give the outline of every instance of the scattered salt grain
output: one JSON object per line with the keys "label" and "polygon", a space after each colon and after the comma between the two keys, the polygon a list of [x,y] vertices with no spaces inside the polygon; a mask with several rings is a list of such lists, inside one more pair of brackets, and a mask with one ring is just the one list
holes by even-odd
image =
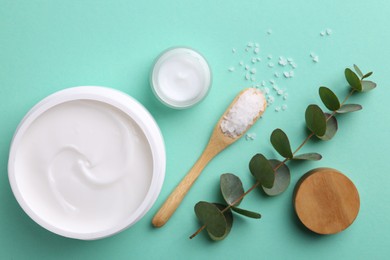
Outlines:
{"label": "scattered salt grain", "polygon": [[246,73],[245,78],[247,80],[251,79],[250,78],[250,74],[248,73]]}
{"label": "scattered salt grain", "polygon": [[254,65],[257,61],[257,59],[256,58],[252,58],[251,61]]}
{"label": "scattered salt grain", "polygon": [[282,107],[278,106],[276,108],[275,106],[275,111],[278,112],[282,109],[280,108]]}
{"label": "scattered salt grain", "polygon": [[250,73],[255,74],[256,74],[256,68],[252,68],[250,71]]}
{"label": "scattered salt grain", "polygon": [[283,100],[287,100],[288,98],[288,94],[286,92],[283,97]]}
{"label": "scattered salt grain", "polygon": [[272,59],[272,55],[268,55],[267,57],[270,61]]}
{"label": "scattered salt grain", "polygon": [[265,94],[269,94],[270,93],[270,89],[267,87],[265,87],[264,90]]}
{"label": "scattered salt grain", "polygon": [[254,53],[257,54],[258,54],[260,50],[257,46],[254,50]]}
{"label": "scattered salt grain", "polygon": [[287,105],[285,104],[283,105],[281,106],[283,107],[281,107],[284,112],[287,108]]}
{"label": "scattered salt grain", "polygon": [[274,68],[274,63],[270,62],[269,61],[268,66],[272,68],[273,66]]}
{"label": "scattered salt grain", "polygon": [[319,61],[319,56],[314,56],[313,58],[313,62],[318,63]]}
{"label": "scattered salt grain", "polygon": [[279,65],[284,66],[286,66],[288,62],[286,61],[288,60],[283,57],[279,57],[279,63],[278,61]]}
{"label": "scattered salt grain", "polygon": [[283,72],[283,74],[285,78],[289,78],[294,77],[294,71],[290,70],[292,71],[287,71]]}
{"label": "scattered salt grain", "polygon": [[268,81],[273,85],[275,84],[275,82],[272,78],[271,80]]}
{"label": "scattered salt grain", "polygon": [[256,137],[256,133],[247,133],[245,136],[245,138],[247,141],[250,140],[254,140]]}
{"label": "scattered salt grain", "polygon": [[278,72],[275,72],[274,75],[275,77],[279,78],[279,76],[280,76]]}
{"label": "scattered salt grain", "polygon": [[249,70],[250,69],[249,65],[246,65],[245,68],[245,70]]}
{"label": "scattered salt grain", "polygon": [[264,111],[265,100],[263,94],[259,90],[254,88],[250,88],[243,92],[235,103],[224,117],[220,125],[222,132],[226,135],[235,138],[241,135],[254,123],[254,119],[258,116],[260,112]]}
{"label": "scattered salt grain", "polygon": [[248,42],[247,47],[251,47],[250,48],[254,46],[254,43],[252,42]]}
{"label": "scattered salt grain", "polygon": [[242,62],[241,60],[239,63],[240,66],[243,66],[244,64],[243,60]]}
{"label": "scattered salt grain", "polygon": [[261,86],[265,86],[266,82],[264,80],[261,82]]}
{"label": "scattered salt grain", "polygon": [[268,35],[271,35],[273,31],[270,29],[268,29],[267,32]]}
{"label": "scattered salt grain", "polygon": [[249,52],[249,48],[245,48],[245,51],[248,52]]}
{"label": "scattered salt grain", "polygon": [[284,91],[282,89],[278,89],[277,92],[278,95],[283,95]]}
{"label": "scattered salt grain", "polygon": [[234,67],[230,67],[228,70],[231,72],[235,71],[235,68]]}
{"label": "scattered salt grain", "polygon": [[260,62],[261,60],[261,58],[260,57],[255,58],[258,59],[256,60]]}
{"label": "scattered salt grain", "polygon": [[322,36],[326,35],[325,34],[325,31],[321,31],[320,34]]}
{"label": "scattered salt grain", "polygon": [[332,34],[332,30],[328,28],[327,30],[326,28],[326,33],[327,35],[331,35]]}
{"label": "scattered salt grain", "polygon": [[256,81],[256,77],[255,76],[251,76],[251,78],[250,78],[252,82]]}
{"label": "scattered salt grain", "polygon": [[232,48],[232,53],[236,53],[236,49],[234,48]]}

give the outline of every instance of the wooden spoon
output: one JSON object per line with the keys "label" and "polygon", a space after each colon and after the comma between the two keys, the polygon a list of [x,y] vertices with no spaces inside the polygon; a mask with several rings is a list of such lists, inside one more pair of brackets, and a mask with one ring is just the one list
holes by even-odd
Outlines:
{"label": "wooden spoon", "polygon": [[[193,184],[209,161],[227,147],[239,139],[257,120],[265,111],[267,104],[262,92],[254,88],[248,88],[240,92],[227,109],[218,122],[215,127],[208,143],[204,151],[191,169],[170,195],[154,217],[151,223],[156,227],[161,227],[166,223],[175,211]],[[247,128],[241,133],[233,137],[228,134],[223,132],[221,128],[221,123],[226,117],[231,108],[235,105],[239,98],[247,91],[252,91],[253,95],[257,95],[259,99],[261,99],[260,105],[262,106],[259,110],[258,114],[253,118],[253,122],[247,126]]]}

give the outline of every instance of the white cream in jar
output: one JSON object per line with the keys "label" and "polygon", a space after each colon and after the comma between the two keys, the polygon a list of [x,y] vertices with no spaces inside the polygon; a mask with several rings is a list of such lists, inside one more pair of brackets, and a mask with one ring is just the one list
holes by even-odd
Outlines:
{"label": "white cream in jar", "polygon": [[211,70],[206,60],[202,55],[190,48],[178,47],[180,48],[173,48],[166,51],[158,57],[153,67],[150,80],[153,91],[156,96],[161,102],[170,107],[179,109],[191,107],[201,101],[207,94],[211,86]]}
{"label": "white cream in jar", "polygon": [[[9,166],[10,182],[16,197],[23,208],[33,219],[46,228],[58,234],[70,237],[84,239],[94,239],[104,237],[117,232],[136,222],[151,206],[160,190],[165,168],[165,154],[161,137],[158,132],[152,133],[157,129],[153,122],[137,121],[137,111],[133,111],[135,117],[121,109],[121,105],[132,105],[119,102],[118,107],[109,102],[107,97],[97,98],[84,98],[80,97],[55,104],[41,112],[30,122],[25,122],[48,102],[42,102],[40,107],[33,109],[21,126],[27,125],[22,134],[17,134],[12,146]],[[121,93],[103,88],[103,95],[112,94],[127,98]],[[99,88],[87,89],[86,92],[98,92]],[[145,116],[144,111],[140,111],[140,117]],[[156,153],[156,141],[159,146]]]}

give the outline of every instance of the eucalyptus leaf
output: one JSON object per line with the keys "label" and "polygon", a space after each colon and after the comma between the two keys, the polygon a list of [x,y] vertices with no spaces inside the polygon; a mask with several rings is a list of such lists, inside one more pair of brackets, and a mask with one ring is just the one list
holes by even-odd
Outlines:
{"label": "eucalyptus leaf", "polygon": [[350,86],[354,89],[360,92],[361,90],[362,92],[362,85],[359,78],[356,74],[356,73],[351,70],[352,69],[346,68],[345,71],[345,77]]}
{"label": "eucalyptus leaf", "polygon": [[257,181],[259,181],[261,185],[267,188],[272,188],[274,182],[275,176],[273,168],[269,161],[261,154],[255,154],[250,161],[249,166],[250,171]]}
{"label": "eucalyptus leaf", "polygon": [[362,79],[364,79],[370,77],[373,73],[374,72],[369,72],[363,76]]}
{"label": "eucalyptus leaf", "polygon": [[302,160],[317,161],[322,159],[322,155],[321,155],[317,153],[303,153],[305,154],[301,154],[293,157],[293,160]]}
{"label": "eucalyptus leaf", "polygon": [[332,139],[336,133],[338,129],[338,125],[336,117],[332,116],[331,118],[331,114],[327,113],[325,113],[325,115],[327,119],[326,133],[322,136],[316,136],[322,140],[327,141]]}
{"label": "eucalyptus leaf", "polygon": [[269,188],[262,187],[264,192],[268,195],[271,196],[275,196],[280,194],[284,192],[288,187],[289,186],[291,177],[290,176],[290,171],[287,165],[278,160],[272,159],[268,161],[270,162],[270,163],[274,169],[279,165],[281,164],[281,165],[275,172],[275,178],[273,187],[269,189]]}
{"label": "eucalyptus leaf", "polygon": [[326,130],[326,119],[324,114],[320,107],[318,105],[314,105],[312,104],[307,107],[305,114],[306,125],[308,129],[318,136],[322,136],[325,134]]}
{"label": "eucalyptus leaf", "polygon": [[292,158],[293,156],[291,149],[290,143],[288,138],[286,134],[280,129],[275,129],[272,133],[270,139],[271,143],[277,152],[282,156],[286,158]]}
{"label": "eucalyptus leaf", "polygon": [[363,74],[360,69],[355,63],[354,65],[353,65],[356,72],[360,77],[363,77]]}
{"label": "eucalyptus leaf", "polygon": [[362,109],[362,106],[358,104],[344,104],[340,109],[336,111],[336,112],[341,114],[346,113],[358,111]]}
{"label": "eucalyptus leaf", "polygon": [[261,218],[261,214],[243,209],[235,207],[230,208],[235,212],[239,214],[250,218],[259,219]]}
{"label": "eucalyptus leaf", "polygon": [[202,224],[203,223],[206,227],[206,229],[211,239],[216,240],[221,240],[225,238],[229,233],[231,229],[233,223],[233,219],[232,212],[228,210],[222,214],[222,210],[226,207],[224,205],[215,203],[209,203],[204,201],[200,201],[195,205],[194,209],[196,215]]}
{"label": "eucalyptus leaf", "polygon": [[371,81],[362,80],[362,92],[367,92],[372,90],[377,87],[376,83],[375,83]]}
{"label": "eucalyptus leaf", "polygon": [[340,102],[338,98],[334,93],[333,91],[326,87],[323,86],[319,88],[319,94],[321,99],[324,104],[329,110],[334,111],[338,110],[340,107]]}
{"label": "eucalyptus leaf", "polygon": [[[244,194],[244,189],[241,181],[240,178],[235,175],[230,173],[225,173],[227,174],[222,174],[220,177],[220,186],[222,195],[224,199],[228,205],[232,205],[238,198]],[[242,199],[242,198],[234,205],[238,205],[237,206],[241,203]]]}

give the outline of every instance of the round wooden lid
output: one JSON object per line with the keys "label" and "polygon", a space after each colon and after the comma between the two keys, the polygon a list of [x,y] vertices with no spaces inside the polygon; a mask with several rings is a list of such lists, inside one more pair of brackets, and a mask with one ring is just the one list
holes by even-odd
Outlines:
{"label": "round wooden lid", "polygon": [[328,168],[318,168],[310,171],[303,176],[298,183],[295,188],[293,201],[296,213],[303,224],[312,231],[321,234],[334,234],[344,230],[351,225],[357,216],[360,206],[360,201],[358,192],[355,186],[350,179],[340,172],[334,169]]}

